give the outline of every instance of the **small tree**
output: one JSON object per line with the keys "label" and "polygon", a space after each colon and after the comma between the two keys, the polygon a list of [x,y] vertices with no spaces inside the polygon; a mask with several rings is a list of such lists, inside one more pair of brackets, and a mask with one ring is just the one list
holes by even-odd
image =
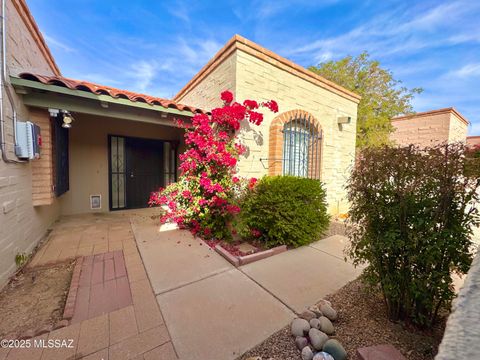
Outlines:
{"label": "small tree", "polygon": [[479,216],[475,206],[479,200],[480,177],[467,170],[471,168],[471,158],[467,157],[467,148],[461,144],[451,144],[422,149],[412,146],[398,148],[386,147],[365,149],[359,158],[348,184],[348,196],[351,206],[349,217],[351,224],[350,236],[351,244],[347,252],[356,265],[363,263],[367,264],[364,273],[368,282],[373,285],[379,285],[383,293],[389,316],[393,320],[410,320],[418,325],[428,327],[433,324],[442,305],[449,305],[454,295],[454,291],[451,276],[452,272],[463,274],[468,271],[472,258],[471,239],[473,227],[479,224]]}
{"label": "small tree", "polygon": [[260,104],[252,100],[245,100],[242,104],[233,101],[233,93],[226,91],[220,94],[225,106],[211,110],[211,115],[203,114],[196,114],[192,119],[191,124],[178,123],[185,129],[185,142],[188,148],[180,157],[181,162],[180,166],[181,174],[178,181],[157,192],[152,193],[149,202],[149,206],[167,205],[169,210],[161,219],[162,223],[171,221],[205,238],[231,239],[231,234],[227,225],[234,215],[240,211],[235,195],[245,186],[254,184],[257,179],[241,179],[235,176],[237,169],[237,163],[239,156],[245,152],[245,147],[237,141],[236,136],[242,121],[248,121],[254,125],[260,125],[263,120],[263,114],[257,111],[263,107],[275,112],[279,111],[276,101],[268,101]]}
{"label": "small tree", "polygon": [[310,70],[362,96],[358,108],[357,133],[357,147],[378,146],[390,143],[389,136],[392,131],[391,118],[398,115],[412,113],[413,109],[411,103],[414,95],[422,92],[421,88],[409,89],[401,85],[401,81],[393,78],[393,74],[388,70],[381,67],[379,61],[371,60],[366,51],[356,57],[348,56],[337,61],[329,61],[308,68]]}

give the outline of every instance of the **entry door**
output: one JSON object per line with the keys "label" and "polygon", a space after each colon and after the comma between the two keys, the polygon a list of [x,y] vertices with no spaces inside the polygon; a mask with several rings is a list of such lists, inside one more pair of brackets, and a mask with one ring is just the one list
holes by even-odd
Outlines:
{"label": "entry door", "polygon": [[163,170],[163,142],[158,140],[143,139],[135,138],[126,138],[126,202],[128,208],[141,208],[147,206],[151,192],[155,191],[164,186]]}
{"label": "entry door", "polygon": [[176,164],[176,146],[170,142],[150,139],[122,137],[118,136],[109,136],[110,154],[109,170],[110,182],[110,209],[113,210],[139,208],[147,207],[151,192],[156,191],[161,187],[163,187],[176,180],[175,174]]}

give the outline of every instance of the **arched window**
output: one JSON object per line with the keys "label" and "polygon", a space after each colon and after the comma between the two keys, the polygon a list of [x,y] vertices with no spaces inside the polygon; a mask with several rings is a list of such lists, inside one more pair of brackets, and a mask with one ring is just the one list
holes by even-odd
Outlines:
{"label": "arched window", "polygon": [[269,147],[268,170],[268,175],[291,175],[319,179],[321,175],[322,131],[317,120],[309,113],[303,110],[299,109],[297,110],[291,110],[278,115],[270,124],[269,135]]}
{"label": "arched window", "polygon": [[283,132],[283,152],[284,156],[283,161],[283,175],[291,175],[304,177],[308,177],[309,169],[309,150],[310,134],[308,129],[302,124],[297,124],[294,120],[292,122],[285,124]]}

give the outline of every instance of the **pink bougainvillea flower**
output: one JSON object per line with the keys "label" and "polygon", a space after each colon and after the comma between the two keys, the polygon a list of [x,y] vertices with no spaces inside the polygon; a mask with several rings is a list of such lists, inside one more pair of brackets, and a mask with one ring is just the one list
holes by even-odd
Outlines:
{"label": "pink bougainvillea flower", "polygon": [[251,229],[251,235],[256,238],[260,237],[262,235],[260,230],[256,229]]}
{"label": "pink bougainvillea flower", "polygon": [[232,92],[226,90],[220,95],[225,106],[211,110],[210,114],[196,114],[188,124],[181,121],[177,122],[179,126],[185,130],[185,142],[187,149],[183,154],[179,155],[180,163],[179,167],[180,173],[178,181],[157,192],[151,194],[148,204],[152,206],[167,205],[168,210],[161,218],[161,222],[175,222],[182,228],[189,229],[192,233],[207,239],[214,237],[231,237],[230,228],[226,225],[240,210],[236,196],[244,189],[254,189],[257,180],[253,178],[249,180],[241,181],[236,175],[239,156],[245,153],[248,149],[243,145],[236,142],[241,123],[247,121],[254,125],[260,125],[263,120],[263,114],[254,110],[265,108],[275,112],[279,110],[276,102],[270,101],[259,103],[253,100],[245,100],[242,104],[235,102]]}
{"label": "pink bougainvillea flower", "polygon": [[263,105],[269,109],[271,111],[275,113],[279,112],[278,111],[278,105],[276,101],[272,100],[265,102]]}
{"label": "pink bougainvillea flower", "polygon": [[250,113],[249,111],[249,121],[257,126],[261,124],[263,120],[263,114],[256,112],[251,111]]}
{"label": "pink bougainvillea flower", "polygon": [[243,103],[244,106],[251,110],[259,109],[258,108],[259,106],[257,102],[253,100],[245,100]]}
{"label": "pink bougainvillea flower", "polygon": [[255,186],[258,180],[255,178],[250,178],[248,185],[249,190],[250,189],[253,189]]}
{"label": "pink bougainvillea flower", "polygon": [[221,100],[228,104],[232,102],[233,100],[233,96],[232,92],[231,92],[227,90],[221,93]]}

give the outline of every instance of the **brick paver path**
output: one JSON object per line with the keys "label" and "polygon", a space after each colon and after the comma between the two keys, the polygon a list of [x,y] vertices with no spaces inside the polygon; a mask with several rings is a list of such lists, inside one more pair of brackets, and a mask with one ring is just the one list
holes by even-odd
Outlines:
{"label": "brick paver path", "polygon": [[[33,344],[33,340],[73,340],[72,347],[13,349],[0,348],[0,360],[24,359],[29,360],[61,360],[74,359],[97,360],[120,360],[124,359],[145,360],[169,360],[178,359],[148,279],[133,236],[129,220],[130,213],[125,215],[89,215],[64,218],[56,224],[48,241],[35,256],[32,262],[33,266],[60,261],[79,256],[103,254],[96,257],[90,257],[93,266],[91,279],[90,293],[95,294],[95,285],[102,284],[103,288],[110,281],[126,278],[131,291],[131,303],[127,306],[116,305],[116,310],[111,311],[110,305],[104,307],[88,306],[88,319],[75,321],[70,325],[30,340]],[[116,273],[115,259],[119,259],[122,252],[127,276],[121,276],[122,272]],[[101,298],[114,298],[114,294],[108,292],[98,293]],[[102,267],[102,277],[95,269]],[[111,262],[112,258],[114,268],[112,273]],[[105,254],[114,251],[113,256]]]}
{"label": "brick paver path", "polygon": [[85,320],[126,307],[133,304],[130,286],[128,279],[124,258],[123,251],[119,250],[118,251],[101,254],[87,256],[82,258],[81,269],[78,285],[76,299],[71,323],[76,323]]}

